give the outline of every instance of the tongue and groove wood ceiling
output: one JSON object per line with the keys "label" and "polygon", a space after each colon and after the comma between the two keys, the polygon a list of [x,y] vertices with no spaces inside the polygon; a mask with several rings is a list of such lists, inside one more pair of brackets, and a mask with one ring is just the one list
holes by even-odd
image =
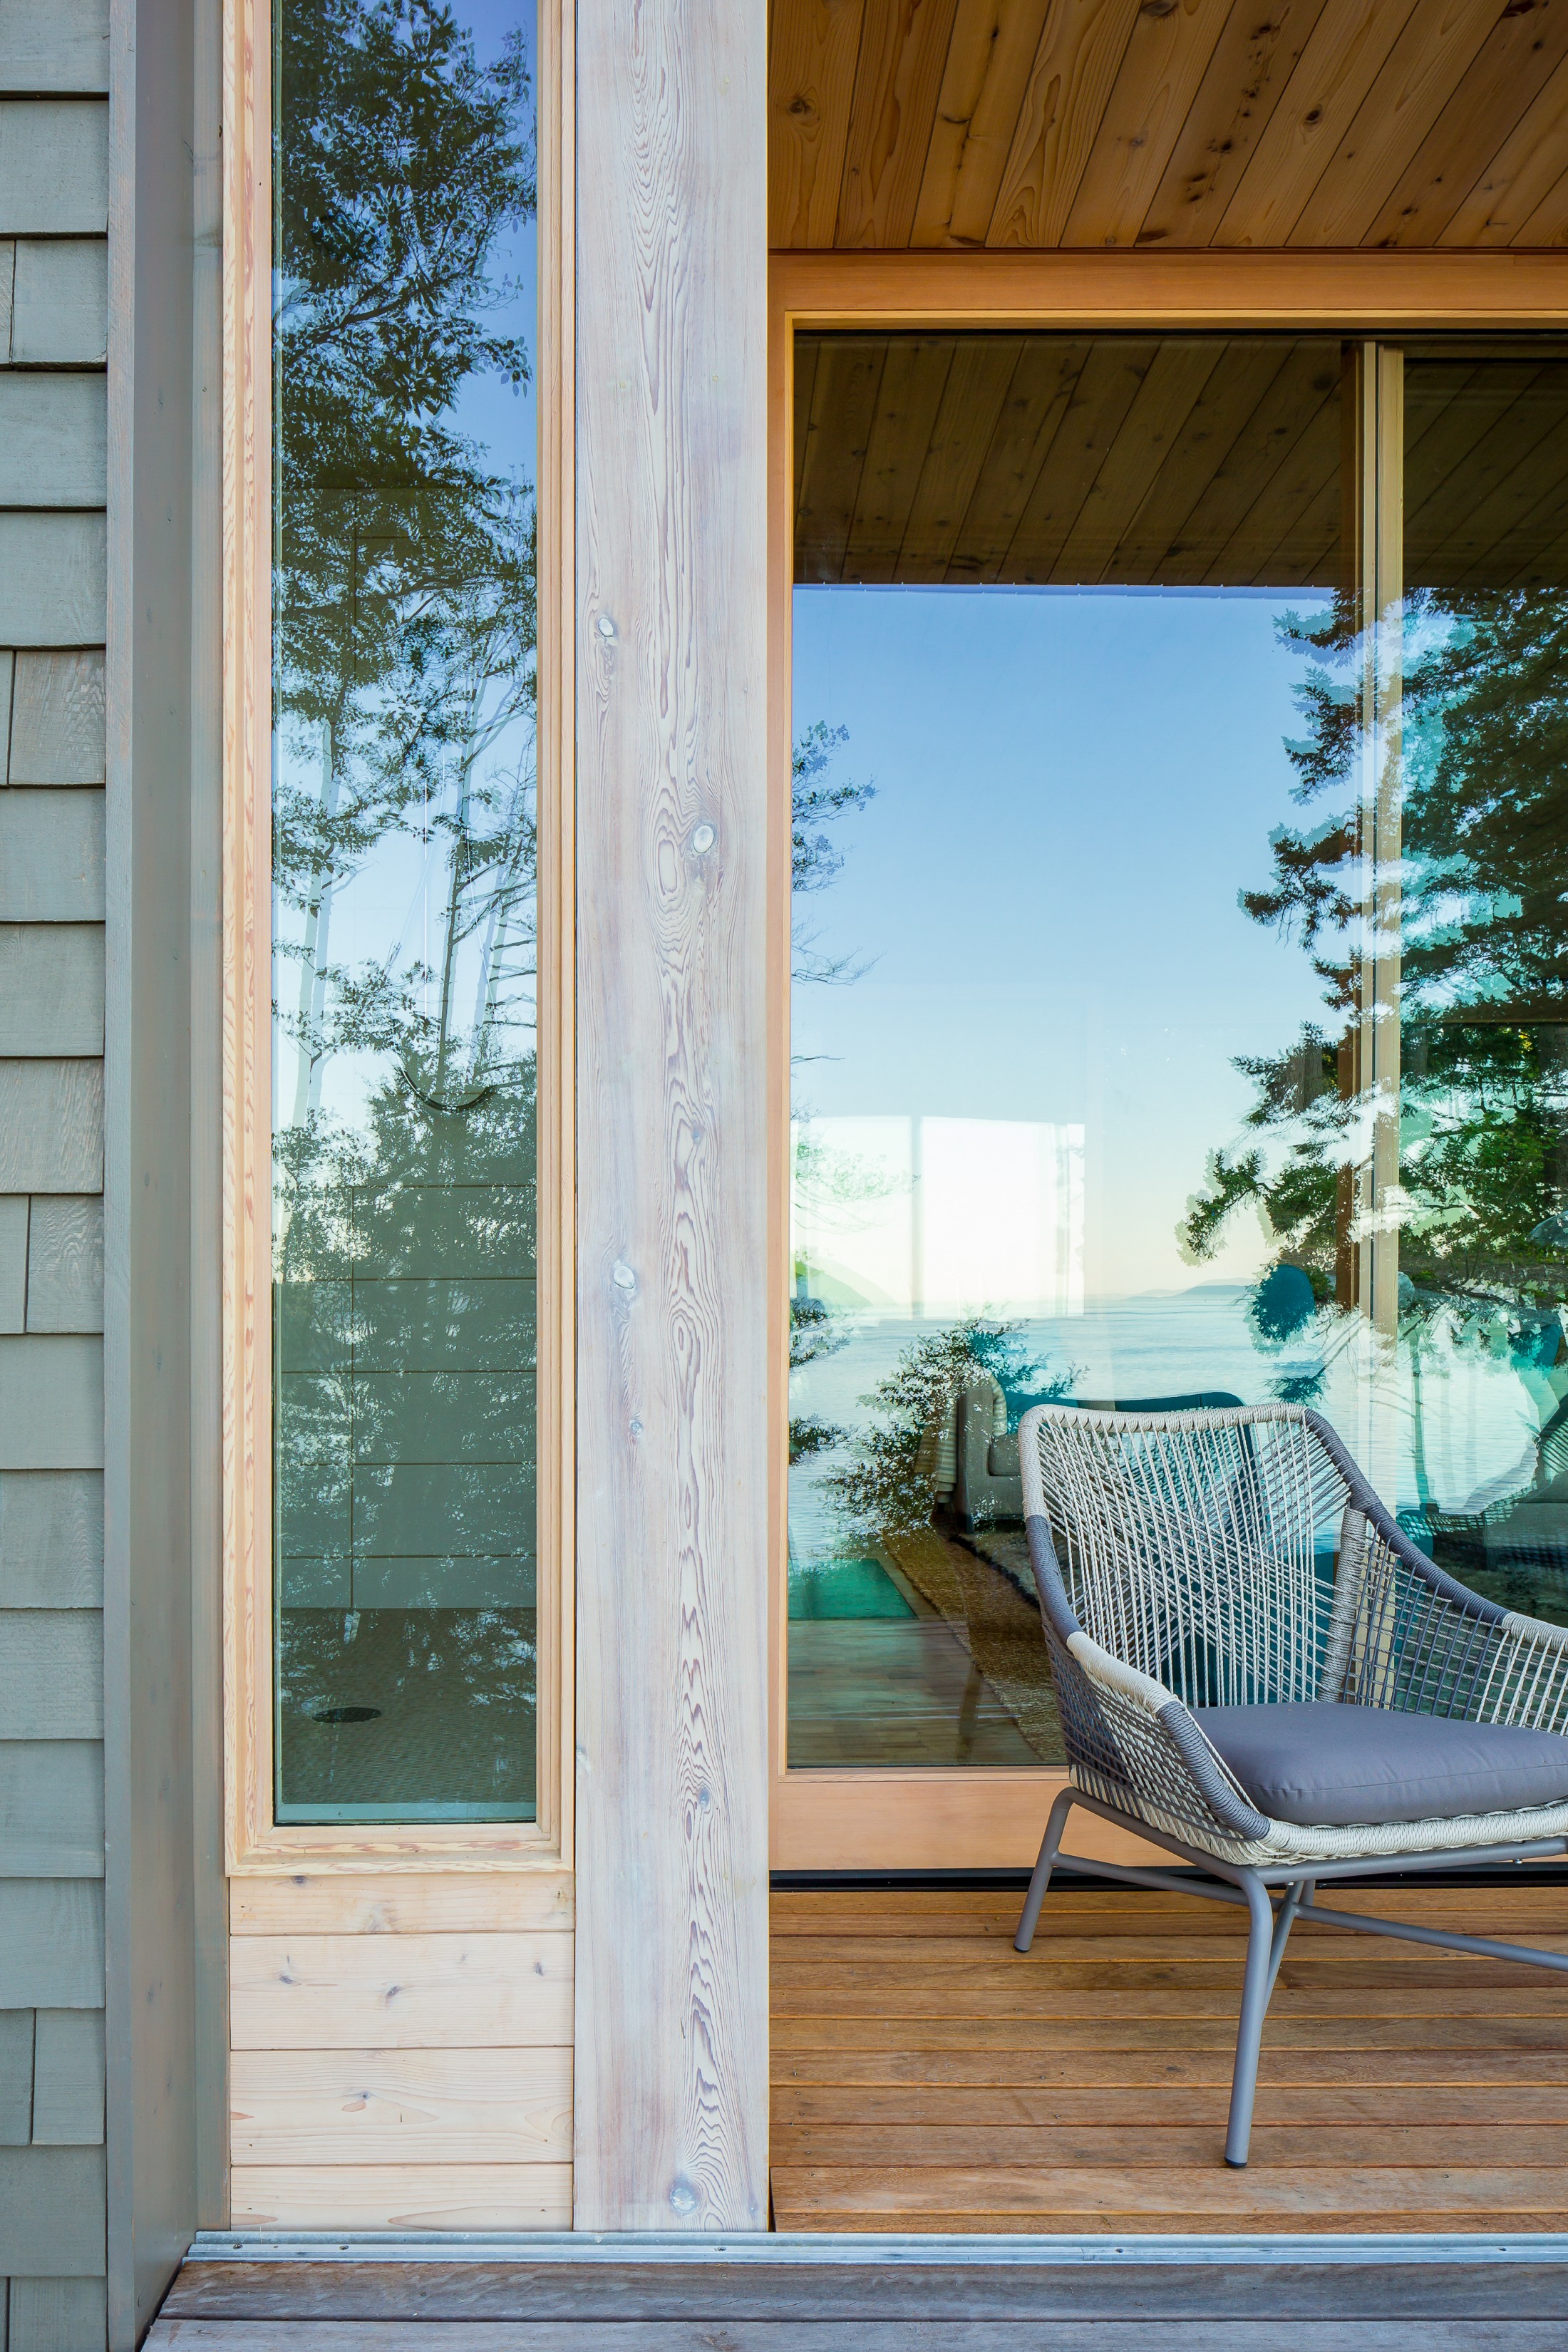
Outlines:
{"label": "tongue and groove wood ceiling", "polygon": [[770,83],[770,237],[776,248],[1553,247],[1568,244],[1568,0],[773,0]]}

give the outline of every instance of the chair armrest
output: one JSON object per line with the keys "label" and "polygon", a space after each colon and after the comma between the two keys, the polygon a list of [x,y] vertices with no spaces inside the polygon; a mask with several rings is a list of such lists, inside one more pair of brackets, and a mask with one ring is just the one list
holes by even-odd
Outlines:
{"label": "chair armrest", "polygon": [[1108,1652],[1079,1628],[1061,1645],[1092,1693],[1101,1741],[1085,1740],[1085,1753],[1076,1752],[1087,1726],[1072,1719],[1075,1714],[1059,1664],[1058,1695],[1072,1762],[1089,1777],[1122,1784],[1116,1800],[1158,1822],[1194,1823],[1229,1837],[1255,1840],[1267,1836],[1271,1824],[1241,1787],[1184,1704],[1161,1683]]}
{"label": "chair armrest", "polygon": [[1309,1416],[1349,1487],[1334,1604],[1324,1659],[1323,1694],[1345,1702],[1568,1732],[1568,1629],[1513,1612],[1456,1580],[1418,1548],[1368,1484],[1331,1427],[1316,1414]]}

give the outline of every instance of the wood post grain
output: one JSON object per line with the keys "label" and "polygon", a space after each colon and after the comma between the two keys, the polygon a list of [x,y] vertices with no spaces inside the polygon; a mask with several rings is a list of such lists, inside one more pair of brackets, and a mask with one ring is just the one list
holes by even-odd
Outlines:
{"label": "wood post grain", "polygon": [[766,2226],[766,1249],[765,8],[762,0],[698,0],[680,10],[588,0],[577,11],[578,1805],[579,1942],[575,2220],[579,2228],[763,2230]]}

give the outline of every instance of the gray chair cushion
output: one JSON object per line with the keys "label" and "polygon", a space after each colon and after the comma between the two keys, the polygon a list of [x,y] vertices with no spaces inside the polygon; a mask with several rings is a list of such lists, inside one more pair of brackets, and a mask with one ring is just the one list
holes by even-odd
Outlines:
{"label": "gray chair cushion", "polygon": [[1303,1825],[1354,1825],[1480,1814],[1568,1801],[1568,1738],[1536,1730],[1332,1703],[1204,1707],[1192,1711],[1196,1721],[1259,1810],[1273,1818]]}

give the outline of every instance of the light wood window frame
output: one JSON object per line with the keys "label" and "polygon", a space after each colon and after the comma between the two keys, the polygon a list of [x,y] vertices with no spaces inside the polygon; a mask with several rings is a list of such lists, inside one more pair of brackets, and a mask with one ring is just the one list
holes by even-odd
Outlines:
{"label": "light wood window frame", "polygon": [[223,1705],[226,1868],[232,1874],[377,1870],[556,1870],[571,1864],[574,1655],[573,15],[567,0],[539,0],[535,97],[538,99],[539,321],[536,341],[538,573],[538,1302],[539,1302],[537,1819],[533,1823],[278,1823],[275,1818],[271,1559],[271,0],[226,0],[224,35]]}
{"label": "light wood window frame", "polygon": [[[788,1769],[787,1487],[789,1202],[790,851],[793,535],[793,346],[795,332],[829,330],[946,331],[986,328],[1066,332],[1243,331],[1337,335],[1365,347],[1356,382],[1376,367],[1378,346],[1432,335],[1562,331],[1568,322],[1568,256],[1554,252],[1463,251],[1057,251],[1035,253],[774,252],[769,273],[769,484],[770,995],[775,1009],[770,1082],[770,1336],[774,1381],[770,1525],[772,1863],[774,1870],[1012,1866],[1032,1863],[1050,1803],[1066,1773],[1047,1768]],[[1363,583],[1381,581],[1394,563],[1375,425],[1389,404],[1371,395],[1359,403],[1363,447],[1354,450],[1356,521]],[[1082,1850],[1127,1859],[1135,1843],[1103,1824],[1074,1831]],[[1368,1266],[1363,1278],[1376,1296],[1379,1276]]]}

